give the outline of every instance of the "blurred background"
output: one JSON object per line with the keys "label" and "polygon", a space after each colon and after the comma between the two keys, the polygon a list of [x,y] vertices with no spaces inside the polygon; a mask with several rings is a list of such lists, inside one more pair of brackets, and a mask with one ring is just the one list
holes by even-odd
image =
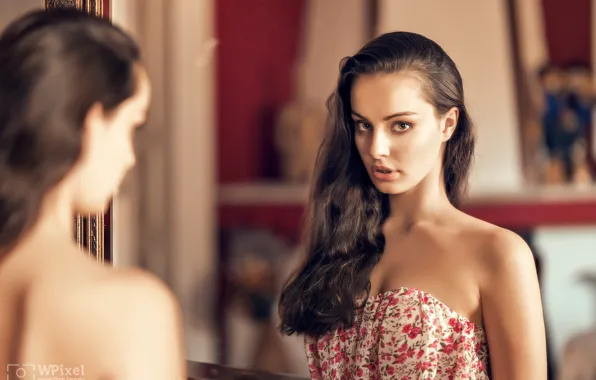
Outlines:
{"label": "blurred background", "polygon": [[[300,228],[311,172],[325,117],[324,101],[333,89],[341,58],[355,53],[368,40],[385,31],[403,30],[421,33],[440,43],[458,65],[463,77],[468,106],[478,131],[478,147],[466,212],[519,233],[530,243],[539,266],[553,375],[569,364],[577,353],[596,348],[596,211],[596,140],[592,119],[596,88],[592,73],[596,60],[596,7],[591,0],[454,0],[448,1],[416,0],[102,0],[112,20],[138,38],[155,89],[149,122],[137,141],[138,165],[123,186],[106,218],[111,264],[118,267],[138,266],[151,270],[165,280],[178,295],[185,315],[189,360],[307,375],[301,338],[283,337],[277,332],[276,301],[283,281],[301,259]],[[40,0],[0,0],[0,28],[26,10],[40,7]]]}

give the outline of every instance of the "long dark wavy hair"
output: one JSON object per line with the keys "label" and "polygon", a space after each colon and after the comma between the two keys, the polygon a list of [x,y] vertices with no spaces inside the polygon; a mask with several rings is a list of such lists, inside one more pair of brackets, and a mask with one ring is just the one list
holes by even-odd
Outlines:
{"label": "long dark wavy hair", "polygon": [[127,34],[107,21],[72,9],[33,11],[12,22],[0,35],[0,258],[36,221],[45,195],[57,185],[77,163],[82,150],[82,134],[85,118],[93,104],[101,104],[105,112],[110,112],[136,92],[135,64],[140,58],[138,46]]}
{"label": "long dark wavy hair", "polygon": [[380,227],[389,213],[388,196],[379,192],[371,182],[354,142],[355,127],[351,117],[351,88],[357,76],[381,73],[411,72],[421,79],[426,100],[435,107],[437,116],[441,116],[454,107],[459,110],[458,122],[452,137],[446,144],[443,160],[443,178],[448,199],[458,208],[465,193],[468,174],[473,157],[475,142],[473,126],[465,108],[462,78],[454,62],[438,44],[421,35],[407,32],[394,32],[382,35],[368,43],[356,54],[342,61],[336,90],[328,100],[329,120],[326,133],[317,158],[305,231],[307,258],[304,264],[292,277],[283,289],[280,302],[281,331],[287,334],[294,333],[319,336],[341,326],[349,327],[353,324],[355,311],[369,295],[371,271],[383,253],[385,240]]}

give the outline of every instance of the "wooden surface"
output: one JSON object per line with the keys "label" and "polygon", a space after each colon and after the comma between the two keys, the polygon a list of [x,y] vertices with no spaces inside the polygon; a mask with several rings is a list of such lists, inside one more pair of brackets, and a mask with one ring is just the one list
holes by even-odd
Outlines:
{"label": "wooden surface", "polygon": [[188,379],[191,380],[208,380],[212,379],[233,380],[284,380],[306,380],[307,378],[298,377],[290,375],[280,374],[275,374],[221,366],[221,365],[187,361]]}

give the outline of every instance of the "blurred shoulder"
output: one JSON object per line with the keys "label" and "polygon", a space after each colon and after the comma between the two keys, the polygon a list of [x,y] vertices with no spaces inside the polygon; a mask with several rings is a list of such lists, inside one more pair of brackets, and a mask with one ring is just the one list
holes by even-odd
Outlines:
{"label": "blurred shoulder", "polygon": [[127,269],[111,270],[109,274],[103,279],[103,287],[106,292],[113,293],[110,294],[118,299],[124,298],[128,299],[129,295],[134,295],[138,302],[146,302],[160,304],[168,304],[176,301],[174,294],[162,279],[151,273],[140,269],[132,268],[134,269]]}

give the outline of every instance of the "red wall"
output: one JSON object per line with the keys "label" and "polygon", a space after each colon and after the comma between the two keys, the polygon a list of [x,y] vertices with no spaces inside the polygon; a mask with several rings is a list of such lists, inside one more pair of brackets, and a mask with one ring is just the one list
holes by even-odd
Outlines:
{"label": "red wall", "polygon": [[107,17],[109,17],[111,16],[110,1],[111,0],[102,0],[102,2],[104,13]]}
{"label": "red wall", "polygon": [[586,64],[591,64],[591,0],[542,0],[543,7],[544,21],[549,57],[553,64],[563,66],[570,63],[580,62]]}
{"label": "red wall", "polygon": [[277,176],[276,158],[272,140],[275,114],[293,95],[293,71],[302,33],[302,20],[305,0],[217,0],[216,5],[216,33],[219,41],[217,63],[218,174],[220,183],[248,182]]}

